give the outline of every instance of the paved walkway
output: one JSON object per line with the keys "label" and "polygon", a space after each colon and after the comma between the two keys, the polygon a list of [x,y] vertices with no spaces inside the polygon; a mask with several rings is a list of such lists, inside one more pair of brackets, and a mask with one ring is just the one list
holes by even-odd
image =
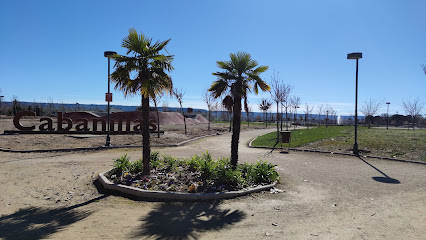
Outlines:
{"label": "paved walkway", "polygon": [[[115,196],[105,196],[94,189],[90,179],[92,175],[111,168],[112,159],[124,153],[123,149],[86,153],[36,154],[0,153],[0,215],[0,238],[14,239],[14,235],[58,239],[121,239],[125,238],[154,239],[340,239],[423,239],[426,234],[426,166],[415,164],[334,155],[297,152],[282,154],[264,149],[256,149],[245,147],[251,139],[272,130],[260,129],[241,133],[240,152],[240,161],[255,162],[261,159],[278,165],[282,183],[276,187],[286,192],[275,194],[259,193],[244,197],[218,202],[204,202],[170,203],[135,201]],[[181,147],[157,149],[162,153],[185,158],[208,150],[215,158],[230,155],[230,133],[219,136],[201,139]],[[135,160],[141,157],[140,151],[131,149],[126,152]]]}

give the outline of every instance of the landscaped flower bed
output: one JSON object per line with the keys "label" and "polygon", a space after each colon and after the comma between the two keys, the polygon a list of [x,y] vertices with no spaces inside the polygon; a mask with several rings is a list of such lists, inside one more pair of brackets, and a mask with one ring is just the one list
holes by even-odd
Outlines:
{"label": "landscaped flower bed", "polygon": [[178,159],[167,155],[160,156],[159,152],[152,152],[150,165],[152,170],[149,176],[142,176],[142,160],[132,161],[126,154],[121,157],[114,160],[114,168],[105,175],[110,181],[117,184],[121,184],[145,190],[196,193],[223,192],[240,190],[246,188],[269,184],[279,180],[279,176],[274,165],[269,163],[260,161],[254,164],[240,164],[233,170],[229,160],[225,157],[215,161],[208,152],[200,156],[196,155],[189,159]]}

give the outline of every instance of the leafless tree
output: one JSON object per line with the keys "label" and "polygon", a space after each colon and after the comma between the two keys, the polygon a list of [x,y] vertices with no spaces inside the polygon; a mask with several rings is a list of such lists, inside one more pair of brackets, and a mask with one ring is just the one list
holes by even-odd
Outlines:
{"label": "leafless tree", "polygon": [[421,111],[423,110],[424,104],[418,97],[412,100],[410,99],[412,98],[407,99],[403,99],[403,106],[406,114],[410,116],[411,116],[413,124],[413,131],[415,126],[417,118],[421,116]]}
{"label": "leafless tree", "polygon": [[232,130],[232,121],[231,116],[233,112],[233,100],[231,96],[229,95],[227,95],[222,101],[222,105],[225,110],[227,110],[228,114],[228,118],[230,123],[229,130],[230,133]]}
{"label": "leafless tree", "polygon": [[371,126],[371,121],[373,117],[373,115],[377,113],[383,103],[383,100],[376,99],[372,98],[369,98],[371,99],[365,101],[361,107],[360,110],[365,116],[368,121],[368,128],[372,127]]}
{"label": "leafless tree", "polygon": [[163,98],[163,93],[161,93],[157,95],[153,98],[151,98],[151,100],[154,104],[156,112],[157,118],[157,137],[160,138],[160,120],[159,115],[158,104],[160,103],[162,96]]}
{"label": "leafless tree", "polygon": [[250,114],[252,111],[252,107],[248,105],[247,104],[247,108],[246,106],[245,109],[247,116],[247,120],[248,126],[249,128],[250,118]]}
{"label": "leafless tree", "polygon": [[169,104],[167,100],[163,100],[162,103],[162,111],[164,112],[168,112],[169,110]]}
{"label": "leafless tree", "polygon": [[174,88],[173,90],[173,94],[176,98],[180,105],[184,121],[185,135],[187,134],[187,129],[185,117],[183,107],[183,98],[185,94],[185,92],[181,89]]}
{"label": "leafless tree", "polygon": [[211,113],[214,107],[215,102],[215,98],[210,94],[210,90],[209,92],[207,88],[204,92],[203,96],[203,100],[206,104],[208,108],[208,131],[210,131],[210,125],[211,117]]}
{"label": "leafless tree", "polygon": [[317,119],[318,123],[318,129],[320,126],[321,120],[321,116],[323,113],[323,109],[324,107],[322,103],[321,105],[317,107],[318,121]]}
{"label": "leafless tree", "polygon": [[272,106],[272,102],[265,98],[262,98],[260,103],[259,104],[259,109],[261,109],[264,114],[265,117],[266,115],[266,120],[264,116],[264,119],[266,125],[266,129],[267,127],[267,118],[268,120],[267,115],[268,111],[271,107]]}
{"label": "leafless tree", "polygon": [[294,96],[290,98],[290,105],[292,109],[294,109],[293,113],[294,117],[294,128],[295,130],[297,123],[296,125],[296,121],[297,109],[300,108],[300,97],[299,97]]}
{"label": "leafless tree", "polygon": [[279,106],[280,104],[283,100],[283,93],[282,95],[283,87],[284,84],[283,84],[281,79],[279,79],[279,73],[275,73],[275,70],[271,78],[271,82],[270,87],[271,85],[271,90],[270,92],[272,100],[276,103],[277,109],[277,115],[276,113],[277,119],[277,143],[279,140]]}
{"label": "leafless tree", "polygon": [[312,107],[314,106],[310,107],[307,102],[305,105],[304,114],[305,112],[305,124],[307,127],[308,128],[309,128],[309,124],[307,124],[307,121],[309,121],[309,116],[311,112],[312,112],[314,107]]}
{"label": "leafless tree", "polygon": [[333,107],[327,104],[324,109],[324,113],[326,114],[325,125],[326,125],[326,129],[329,125],[330,117],[331,119],[332,120],[333,115],[335,111],[334,111]]}
{"label": "leafless tree", "polygon": [[[277,143],[279,139],[279,118],[280,114],[279,109],[280,104],[281,104],[288,101],[289,95],[292,89],[291,85],[285,84],[284,84],[282,80],[279,77],[279,72],[275,73],[274,71],[272,78],[271,76],[271,90],[270,92],[272,100],[277,104]],[[282,129],[282,115],[281,117],[281,131]]]}

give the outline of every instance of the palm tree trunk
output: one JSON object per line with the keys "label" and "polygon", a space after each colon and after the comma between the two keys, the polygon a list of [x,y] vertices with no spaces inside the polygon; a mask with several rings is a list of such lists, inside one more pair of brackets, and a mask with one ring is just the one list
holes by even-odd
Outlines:
{"label": "palm tree trunk", "polygon": [[241,120],[241,97],[237,95],[239,94],[234,94],[233,115],[233,129],[232,133],[231,152],[231,164],[234,169],[236,168],[238,161],[238,149],[240,132]]}
{"label": "palm tree trunk", "polygon": [[145,95],[142,95],[142,109],[141,107],[142,113],[142,134],[143,154],[142,152],[143,160],[143,175],[150,175],[150,144],[149,113],[150,109],[149,108],[149,97],[145,97]]}

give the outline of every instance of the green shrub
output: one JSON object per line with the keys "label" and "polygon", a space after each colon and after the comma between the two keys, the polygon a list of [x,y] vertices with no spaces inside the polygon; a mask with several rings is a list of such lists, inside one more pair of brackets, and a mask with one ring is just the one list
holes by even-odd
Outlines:
{"label": "green shrub", "polygon": [[132,173],[135,173],[142,172],[143,168],[143,163],[142,159],[135,161],[130,163],[129,171]]}
{"label": "green shrub", "polygon": [[161,166],[161,161],[159,156],[159,152],[155,151],[151,151],[150,156],[150,167],[155,170]]}
{"label": "green shrub", "polygon": [[175,170],[179,162],[177,159],[171,156],[165,155],[163,155],[163,161],[165,165],[166,170],[173,171]]}
{"label": "green shrub", "polygon": [[197,155],[194,156],[186,162],[190,171],[196,171],[200,169],[201,165],[201,157]]}
{"label": "green shrub", "polygon": [[253,165],[247,174],[249,180],[256,184],[265,183],[269,183],[280,180],[279,179],[279,175],[277,171],[275,169],[275,165],[268,163],[265,161],[258,161],[257,163]]}
{"label": "green shrub", "polygon": [[119,158],[115,158],[114,161],[114,166],[115,174],[119,175],[121,176],[124,171],[129,171],[130,165],[131,167],[130,157],[128,157],[126,153]]}
{"label": "green shrub", "polygon": [[210,160],[207,158],[203,158],[200,163],[200,167],[201,177],[203,181],[204,183],[212,177],[215,170],[216,166],[215,162],[210,159]]}
{"label": "green shrub", "polygon": [[230,164],[230,160],[227,158],[221,158],[218,162],[216,168],[214,172],[214,179],[215,185],[219,186],[221,185],[225,185],[229,188],[234,188],[245,185],[245,181],[242,175],[241,171],[232,169],[232,165]]}

